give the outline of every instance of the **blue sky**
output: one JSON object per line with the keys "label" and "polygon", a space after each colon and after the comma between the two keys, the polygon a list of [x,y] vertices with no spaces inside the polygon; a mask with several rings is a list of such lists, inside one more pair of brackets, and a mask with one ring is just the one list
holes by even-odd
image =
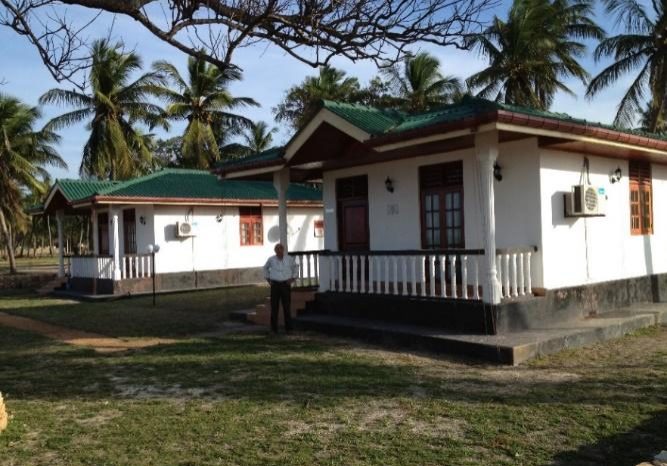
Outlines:
{"label": "blue sky", "polygon": [[[238,50],[235,55],[235,63],[244,70],[244,79],[231,85],[233,95],[252,97],[263,105],[259,108],[250,108],[240,112],[254,120],[264,120],[275,126],[271,110],[282,98],[286,89],[303,80],[305,76],[315,74],[316,70],[287,55],[276,47],[264,44]],[[15,96],[32,105],[36,105],[40,95],[52,87],[72,88],[70,83],[59,84],[52,79],[32,45],[9,29],[0,27],[0,54],[3,65],[0,69],[0,78],[6,82],[0,88],[0,92]],[[106,14],[101,16],[87,32],[91,39],[106,36],[113,22],[112,38],[123,41],[127,48],[134,49],[142,56],[145,69],[155,60],[167,59],[183,71],[187,57],[183,53],[162,42],[133,21]],[[592,102],[584,98],[584,86],[578,81],[567,82],[578,97],[559,94],[551,110],[594,121],[610,123],[613,119],[620,98],[631,81],[631,76],[625,76],[615,86],[602,93]],[[485,62],[473,52],[460,51],[452,47],[437,47],[417,44],[411,49],[428,51],[440,58],[443,73],[456,75],[463,79],[484,67]],[[57,178],[77,178],[81,152],[88,135],[84,123],[60,131],[63,138],[59,151],[68,164],[68,170],[52,169],[51,174]],[[353,62],[337,58],[332,64],[359,78],[364,84],[378,72],[373,62]],[[595,75],[606,63],[595,64],[590,55],[582,61],[591,74]],[[46,105],[43,109],[44,121],[65,111],[66,109]],[[73,18],[84,18],[92,15],[89,11],[74,7],[67,11]],[[179,135],[184,125],[174,124],[169,134],[156,130],[156,134],[163,136]],[[597,21],[610,32],[610,19],[598,11]],[[280,143],[289,139],[289,132],[284,128],[280,128],[276,141]],[[496,13],[504,18],[507,6],[501,6]]]}

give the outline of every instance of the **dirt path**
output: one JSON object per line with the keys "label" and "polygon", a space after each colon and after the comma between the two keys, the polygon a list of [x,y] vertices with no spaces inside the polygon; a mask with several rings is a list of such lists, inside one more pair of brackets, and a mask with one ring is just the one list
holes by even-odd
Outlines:
{"label": "dirt path", "polygon": [[72,345],[92,348],[100,352],[105,352],[122,351],[132,349],[144,348],[161,344],[171,344],[177,341],[172,339],[146,338],[140,338],[128,340],[110,337],[104,335],[72,329],[54,325],[28,318],[7,314],[0,311],[0,325],[2,325],[32,332]]}

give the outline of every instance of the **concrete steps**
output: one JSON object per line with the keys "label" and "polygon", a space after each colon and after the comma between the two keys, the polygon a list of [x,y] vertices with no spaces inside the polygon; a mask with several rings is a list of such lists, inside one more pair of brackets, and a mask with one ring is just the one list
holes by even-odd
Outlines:
{"label": "concrete steps", "polygon": [[49,294],[56,290],[61,288],[65,285],[67,281],[67,277],[55,277],[42,285],[37,290],[36,288],[36,293],[40,296],[44,296]]}
{"label": "concrete steps", "polygon": [[661,324],[667,324],[667,303],[643,304],[606,313],[590,318],[548,327],[498,335],[486,335],[451,333],[442,329],[342,316],[317,314],[303,314],[296,319],[297,328],[342,336],[357,338],[376,343],[407,347],[482,359],[496,363],[516,365],[533,358],[558,352],[564,349],[581,347],[622,336],[639,329]]}
{"label": "concrete steps", "polygon": [[[230,314],[230,319],[270,327],[271,308],[270,301],[270,297],[266,297],[263,303],[257,304],[254,309],[248,310],[237,311]],[[309,289],[303,290],[297,289],[292,291],[291,298],[291,314],[294,319],[306,309],[308,303],[314,299],[315,290]],[[280,308],[279,319],[279,325],[282,326],[284,322],[283,312]]]}

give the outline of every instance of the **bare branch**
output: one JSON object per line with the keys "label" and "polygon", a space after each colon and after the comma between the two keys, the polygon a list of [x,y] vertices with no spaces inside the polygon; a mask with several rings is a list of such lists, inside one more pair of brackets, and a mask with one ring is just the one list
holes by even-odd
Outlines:
{"label": "bare branch", "polygon": [[62,4],[89,8],[97,13],[108,12],[130,18],[141,24],[157,38],[192,56],[200,57],[213,64],[222,67],[232,66],[232,56],[237,49],[261,42],[271,43],[298,60],[314,67],[327,64],[335,56],[343,56],[353,61],[370,60],[383,67],[398,61],[407,47],[418,42],[463,48],[463,38],[468,34],[481,30],[483,14],[500,0],[0,0],[0,23],[27,37],[35,47],[54,78],[60,81],[70,79],[87,64],[88,57],[84,32],[92,22],[76,25],[67,20]]}

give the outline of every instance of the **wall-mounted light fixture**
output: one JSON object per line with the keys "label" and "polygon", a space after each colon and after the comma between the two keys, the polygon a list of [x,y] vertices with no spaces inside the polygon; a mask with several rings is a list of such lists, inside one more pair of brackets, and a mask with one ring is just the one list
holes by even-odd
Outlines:
{"label": "wall-mounted light fixture", "polygon": [[217,215],[216,216],[216,221],[217,223],[221,223],[223,219],[223,214],[221,213]]}
{"label": "wall-mounted light fixture", "polygon": [[620,167],[620,166],[610,173],[609,178],[610,176],[610,181],[612,184],[616,183],[620,181],[622,177],[622,171]]}
{"label": "wall-mounted light fixture", "polygon": [[493,167],[493,174],[494,178],[498,181],[502,181],[503,176],[502,175],[502,167],[497,163],[499,162],[495,161]]}
{"label": "wall-mounted light fixture", "polygon": [[140,216],[139,218],[139,222],[141,225],[145,225],[146,223],[146,218],[144,216]]}
{"label": "wall-mounted light fixture", "polygon": [[393,180],[389,177],[387,177],[385,181],[385,187],[388,192],[393,193],[394,191],[394,187]]}

